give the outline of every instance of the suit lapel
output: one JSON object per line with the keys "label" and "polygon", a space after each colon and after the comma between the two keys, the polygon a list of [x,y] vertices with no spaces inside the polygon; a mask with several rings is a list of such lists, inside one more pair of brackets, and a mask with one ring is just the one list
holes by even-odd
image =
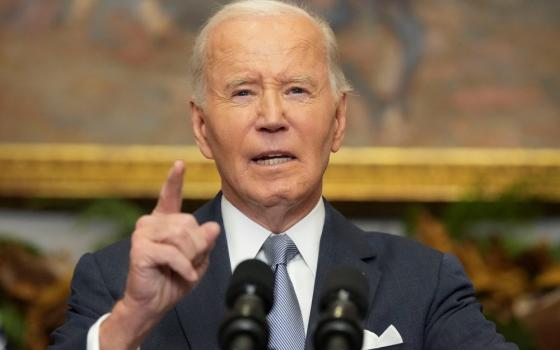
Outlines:
{"label": "suit lapel", "polygon": [[310,317],[306,342],[306,349],[313,349],[313,337],[319,318],[319,303],[320,295],[324,281],[329,272],[335,267],[344,266],[353,268],[363,273],[368,281],[370,298],[368,314],[370,314],[373,299],[378,286],[381,275],[380,271],[376,266],[375,260],[376,252],[376,246],[373,242],[372,236],[361,230],[351,223],[325,200],[325,222],[320,243],[319,255]]}
{"label": "suit lapel", "polygon": [[185,336],[191,349],[219,349],[217,339],[219,326],[225,313],[225,295],[228,283],[232,274],[221,212],[221,194],[201,208],[194,214],[200,223],[212,220],[218,222],[223,229],[210,256],[210,264],[204,277],[195,289],[177,305],[175,309]]}

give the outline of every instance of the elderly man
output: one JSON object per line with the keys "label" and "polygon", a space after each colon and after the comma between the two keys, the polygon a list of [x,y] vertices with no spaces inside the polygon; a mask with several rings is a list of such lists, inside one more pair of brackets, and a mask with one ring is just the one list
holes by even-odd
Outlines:
{"label": "elderly man", "polygon": [[366,316],[364,349],[389,346],[393,349],[512,349],[481,314],[470,284],[456,259],[402,238],[358,230],[322,198],[322,178],[331,153],[340,148],[346,126],[346,93],[349,88],[337,63],[336,45],[332,32],[326,24],[298,7],[271,0],[246,0],[227,5],[211,18],[198,37],[193,56],[195,95],[191,102],[192,122],[197,144],[204,156],[214,160],[221,177],[221,194],[191,215],[180,212],[184,164],[178,161],[173,165],[153,213],[139,219],[131,239],[83,257],[76,267],[66,323],[54,333],[54,349],[84,349],[123,349],[217,349],[217,330],[224,313],[225,290],[233,269],[243,260],[256,257],[271,264],[271,249],[286,249],[295,253],[283,263],[288,276],[289,289],[296,293],[295,314],[284,320],[274,311],[285,307],[277,299],[272,310],[270,349],[310,349],[318,312],[318,293],[327,272],[337,265],[351,266],[367,275],[370,292],[370,306]]}

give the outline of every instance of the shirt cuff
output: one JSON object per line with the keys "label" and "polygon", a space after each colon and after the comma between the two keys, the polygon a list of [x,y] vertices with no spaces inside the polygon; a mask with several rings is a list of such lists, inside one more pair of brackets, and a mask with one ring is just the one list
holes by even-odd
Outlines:
{"label": "shirt cuff", "polygon": [[[108,313],[103,315],[92,325],[88,331],[87,338],[87,350],[99,350],[99,330],[101,323],[112,313]],[[139,348],[138,346],[137,350],[141,350],[140,346]]]}
{"label": "shirt cuff", "polygon": [[87,336],[87,350],[99,350],[99,329],[101,324],[110,314],[111,313],[107,313],[100,317],[89,329]]}

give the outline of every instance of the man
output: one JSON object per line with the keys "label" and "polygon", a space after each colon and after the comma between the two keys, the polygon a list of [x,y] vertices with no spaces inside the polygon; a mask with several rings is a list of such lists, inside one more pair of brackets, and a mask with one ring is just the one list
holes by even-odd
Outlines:
{"label": "man", "polygon": [[[398,237],[361,231],[346,220],[322,198],[322,178],[331,152],[336,152],[342,143],[346,124],[346,93],[349,88],[336,62],[336,47],[333,35],[327,25],[297,7],[270,0],[247,0],[228,5],[211,18],[197,39],[193,59],[195,95],[191,102],[192,122],[197,144],[204,156],[215,161],[221,177],[221,194],[191,215],[180,212],[184,164],[178,161],[173,165],[153,213],[139,219],[131,239],[82,258],[76,267],[66,323],[54,333],[54,349],[81,349],[87,347],[93,349],[179,349],[217,349],[217,330],[224,313],[225,290],[233,269],[242,260],[255,257],[271,262],[265,246],[276,237],[289,237],[297,249],[297,255],[287,263],[287,271],[297,298],[297,323],[303,337],[297,346],[269,345],[288,350],[310,348],[318,311],[318,292],[327,272],[337,265],[352,266],[367,275],[371,296],[366,325],[366,348],[394,345],[393,349],[511,349],[482,315],[473,295],[473,290],[456,259]],[[289,321],[280,319],[270,330],[277,335]],[[291,332],[284,338],[298,338]]]}

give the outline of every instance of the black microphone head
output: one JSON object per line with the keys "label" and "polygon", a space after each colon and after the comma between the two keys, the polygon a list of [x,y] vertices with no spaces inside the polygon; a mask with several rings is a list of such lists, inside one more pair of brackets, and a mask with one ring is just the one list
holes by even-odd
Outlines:
{"label": "black microphone head", "polygon": [[263,305],[267,314],[270,310],[273,303],[273,298],[274,278],[271,268],[265,263],[256,259],[250,259],[242,262],[238,265],[233,273],[226,295],[226,304],[231,308],[239,296],[243,294],[257,294],[263,301]]}
{"label": "black microphone head", "polygon": [[347,267],[339,267],[332,270],[327,276],[324,285],[320,301],[320,309],[323,311],[334,299],[338,298],[339,292],[343,290],[348,293],[349,299],[356,304],[359,313],[364,317],[368,307],[369,286],[365,277],[361,272],[355,269]]}

